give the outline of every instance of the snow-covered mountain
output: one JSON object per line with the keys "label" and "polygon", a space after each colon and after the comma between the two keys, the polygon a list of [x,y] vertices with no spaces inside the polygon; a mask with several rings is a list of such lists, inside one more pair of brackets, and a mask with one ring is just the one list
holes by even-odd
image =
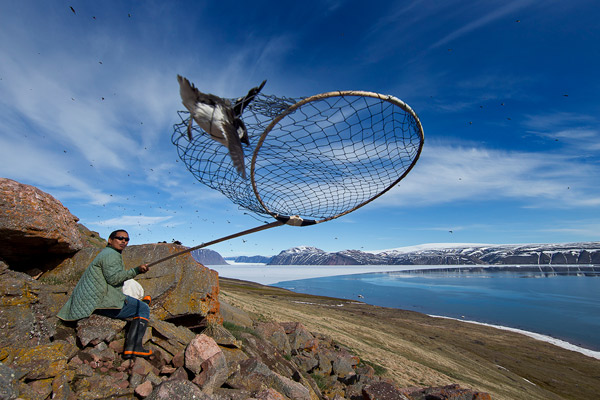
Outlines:
{"label": "snow-covered mountain", "polygon": [[314,247],[302,246],[289,249],[281,252],[270,260],[269,265],[502,265],[515,264],[554,265],[577,264],[600,264],[600,242],[583,242],[585,243],[506,245],[474,244],[432,244],[378,251],[365,252],[357,250],[346,250],[338,252],[330,253]]}
{"label": "snow-covered mountain", "polygon": [[208,249],[198,249],[191,252],[192,257],[198,262],[204,265],[226,265],[227,263],[218,252]]}

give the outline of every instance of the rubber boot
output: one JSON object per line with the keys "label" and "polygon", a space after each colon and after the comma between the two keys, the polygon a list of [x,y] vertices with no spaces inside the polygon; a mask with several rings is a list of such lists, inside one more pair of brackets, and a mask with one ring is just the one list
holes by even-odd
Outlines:
{"label": "rubber boot", "polygon": [[132,320],[127,334],[123,356],[124,359],[130,359],[134,357],[140,357],[147,358],[152,355],[152,350],[147,350],[142,347],[142,342],[148,322],[147,318],[137,317]]}

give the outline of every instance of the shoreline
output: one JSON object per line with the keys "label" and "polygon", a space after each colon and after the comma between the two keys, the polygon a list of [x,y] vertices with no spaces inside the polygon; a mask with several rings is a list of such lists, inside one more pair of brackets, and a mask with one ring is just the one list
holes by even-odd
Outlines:
{"label": "shoreline", "polygon": [[[208,265],[207,267],[217,271],[220,277],[247,281],[270,286],[289,281],[336,276],[364,274],[382,272],[392,272],[441,269],[460,266],[432,265],[416,266],[412,265],[402,266],[395,265],[387,266],[299,266],[291,265],[284,268],[277,268],[263,264],[237,263],[232,265]],[[466,320],[438,315],[425,314],[432,317],[449,319],[469,323],[480,325],[517,333],[569,350],[600,360],[600,352],[575,345],[569,342],[546,335],[507,326],[490,324],[476,321]]]}
{"label": "shoreline", "polygon": [[595,398],[600,390],[600,383],[597,378],[600,360],[518,333],[476,324],[466,324],[459,320],[432,317],[420,312],[372,305],[362,302],[320,295],[298,293],[287,289],[234,279],[221,278],[221,290],[219,296],[225,303],[239,308],[258,321],[300,322],[310,331],[325,335],[349,348],[361,358],[384,368],[384,375],[406,387],[442,386],[456,383],[490,393],[494,400],[530,399],[535,400],[578,398]]}
{"label": "shoreline", "polygon": [[534,339],[548,343],[562,348],[568,350],[574,351],[593,358],[600,360],[600,351],[596,351],[578,346],[563,340],[555,338],[550,336],[537,333],[516,328],[479,322],[475,321],[437,315],[427,314],[429,316],[435,318],[440,318],[458,321],[473,324],[495,328],[524,335]]}

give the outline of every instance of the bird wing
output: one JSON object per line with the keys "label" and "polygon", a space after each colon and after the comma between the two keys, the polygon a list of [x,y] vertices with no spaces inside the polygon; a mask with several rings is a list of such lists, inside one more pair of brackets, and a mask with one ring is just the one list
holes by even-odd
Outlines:
{"label": "bird wing", "polygon": [[266,80],[264,80],[259,86],[254,88],[250,89],[247,95],[237,100],[233,108],[234,114],[237,118],[240,118],[242,114],[245,109],[253,100],[259,93],[266,84]]}
{"label": "bird wing", "polygon": [[245,167],[244,158],[244,154],[240,138],[239,138],[236,127],[232,124],[223,124],[223,128],[225,135],[227,139],[227,145],[233,164],[238,172],[242,177],[242,178],[246,179]]}

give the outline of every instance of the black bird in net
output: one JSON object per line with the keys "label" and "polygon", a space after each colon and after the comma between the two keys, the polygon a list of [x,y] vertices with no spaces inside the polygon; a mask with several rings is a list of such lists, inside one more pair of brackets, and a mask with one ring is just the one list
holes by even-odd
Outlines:
{"label": "black bird in net", "polygon": [[404,178],[416,164],[424,143],[424,134],[420,120],[409,106],[393,96],[361,91],[337,91],[301,98],[276,97],[259,93],[247,107],[242,117],[247,129],[250,144],[245,156],[245,165],[250,167],[250,179],[245,179],[236,172],[226,148],[218,144],[196,126],[191,142],[187,134],[189,112],[178,111],[181,122],[175,123],[172,139],[180,158],[198,181],[222,193],[237,205],[254,213],[275,218],[274,222],[196,246],[149,264],[153,265],[186,252],[244,235],[284,224],[299,226],[321,223],[349,213],[372,201],[389,190]]}

